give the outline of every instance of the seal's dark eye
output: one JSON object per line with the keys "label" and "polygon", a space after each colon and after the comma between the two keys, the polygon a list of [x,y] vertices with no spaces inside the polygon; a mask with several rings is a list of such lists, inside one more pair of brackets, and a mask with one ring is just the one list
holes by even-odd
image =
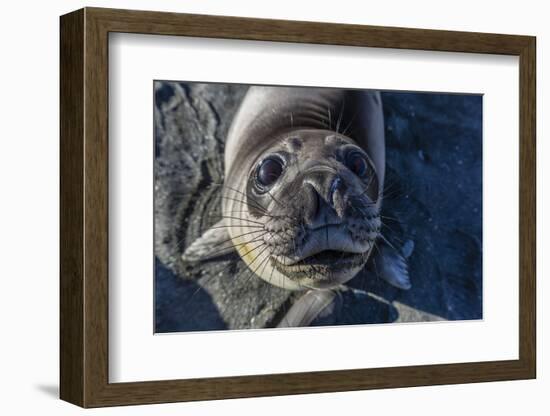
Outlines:
{"label": "seal's dark eye", "polygon": [[366,175],[369,167],[368,162],[362,154],[358,152],[353,152],[348,155],[346,159],[346,164],[349,169],[358,176],[362,177]]}
{"label": "seal's dark eye", "polygon": [[270,186],[277,181],[277,180],[281,175],[283,171],[283,164],[281,160],[274,157],[270,157],[263,160],[259,166],[257,173],[257,180],[260,185],[264,187]]}

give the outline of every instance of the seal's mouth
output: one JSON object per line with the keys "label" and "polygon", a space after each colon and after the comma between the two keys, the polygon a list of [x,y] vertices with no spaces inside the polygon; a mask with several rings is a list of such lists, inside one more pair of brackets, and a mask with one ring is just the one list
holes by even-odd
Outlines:
{"label": "seal's mouth", "polygon": [[295,280],[302,279],[327,280],[342,273],[343,270],[349,270],[358,268],[363,266],[368,257],[368,253],[357,253],[334,250],[324,250],[317,253],[291,263],[281,261],[275,257],[271,257],[270,261],[273,267],[281,273]]}
{"label": "seal's mouth", "polygon": [[[316,288],[326,288],[335,287],[353,278],[366,263],[373,248],[377,232],[370,227],[355,223],[346,224],[330,224],[312,229],[307,229],[305,235],[297,242],[290,241],[282,244],[269,254],[269,261],[272,267],[282,275],[303,287]],[[366,230],[361,233],[356,230],[362,227]]]}
{"label": "seal's mouth", "polygon": [[327,249],[306,257],[302,259],[293,261],[290,265],[287,261],[286,264],[290,267],[294,266],[307,265],[334,265],[342,263],[348,263],[352,260],[361,258],[365,255],[362,253],[358,253]]}
{"label": "seal's mouth", "polygon": [[303,262],[307,264],[332,264],[337,263],[344,262],[346,263],[355,258],[363,257],[363,254],[354,253],[335,250],[325,250],[316,254],[303,259]]}

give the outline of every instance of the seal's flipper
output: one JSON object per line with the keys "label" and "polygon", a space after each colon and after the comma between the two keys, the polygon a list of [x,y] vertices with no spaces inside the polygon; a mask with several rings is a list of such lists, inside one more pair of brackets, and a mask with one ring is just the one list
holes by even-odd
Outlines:
{"label": "seal's flipper", "polygon": [[375,269],[379,276],[390,284],[402,290],[407,290],[411,288],[411,283],[408,271],[408,266],[406,258],[409,257],[414,246],[412,241],[408,241],[400,251],[383,243],[379,245],[374,254],[373,261]]}
{"label": "seal's flipper", "polygon": [[293,327],[309,326],[313,320],[325,312],[330,313],[337,295],[335,291],[329,290],[309,290],[293,304],[281,321],[277,326],[278,328]]}
{"label": "seal's flipper", "polygon": [[210,260],[230,254],[236,251],[230,238],[223,220],[222,219],[210,228],[200,237],[191,244],[184,252],[181,259],[185,262],[196,262]]}

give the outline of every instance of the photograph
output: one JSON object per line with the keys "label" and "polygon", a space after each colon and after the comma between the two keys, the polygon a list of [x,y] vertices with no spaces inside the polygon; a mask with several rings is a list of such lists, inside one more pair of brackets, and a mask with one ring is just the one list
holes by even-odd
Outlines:
{"label": "photograph", "polygon": [[316,86],[278,86],[155,80],[152,87],[154,110],[154,311],[155,333],[427,322],[483,320],[483,174],[483,94],[347,89]]}

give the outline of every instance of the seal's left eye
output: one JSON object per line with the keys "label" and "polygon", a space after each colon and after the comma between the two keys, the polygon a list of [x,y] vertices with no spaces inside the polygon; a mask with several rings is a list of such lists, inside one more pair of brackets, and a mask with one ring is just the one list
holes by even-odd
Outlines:
{"label": "seal's left eye", "polygon": [[365,176],[368,170],[369,165],[366,159],[361,153],[357,152],[352,152],[354,153],[349,154],[346,160],[346,164],[349,169],[358,176],[361,177]]}
{"label": "seal's left eye", "polygon": [[271,157],[263,160],[260,165],[257,172],[257,180],[260,185],[264,187],[270,186],[277,181],[277,180],[281,175],[283,171],[283,165],[282,161],[275,157]]}

